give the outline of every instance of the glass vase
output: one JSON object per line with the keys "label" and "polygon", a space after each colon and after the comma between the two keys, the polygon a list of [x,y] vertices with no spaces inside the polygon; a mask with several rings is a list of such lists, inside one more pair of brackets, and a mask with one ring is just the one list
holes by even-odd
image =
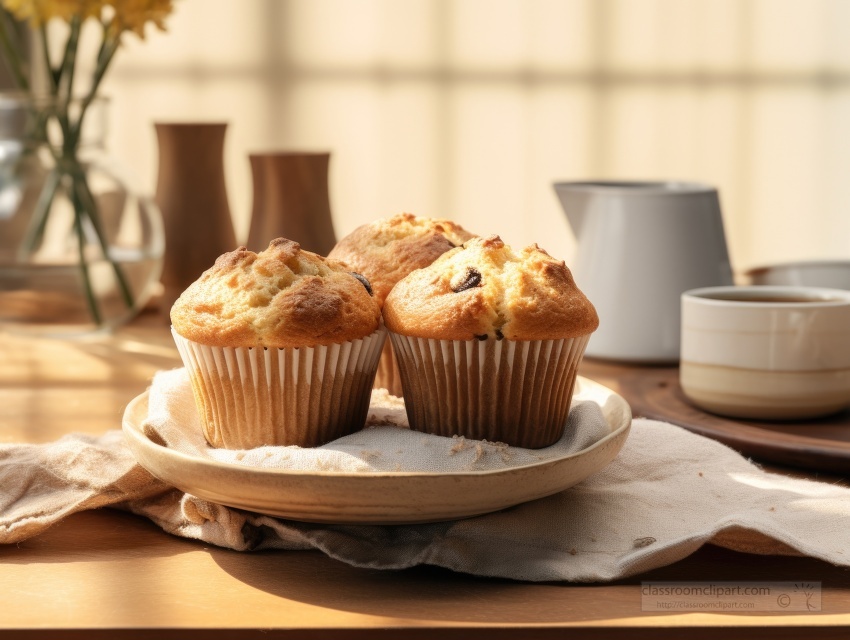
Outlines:
{"label": "glass vase", "polygon": [[164,235],[161,215],[153,200],[140,194],[129,173],[105,153],[106,101],[100,98],[88,106],[84,125],[77,141],[64,140],[56,123],[63,110],[55,105],[40,103],[25,95],[0,94],[0,329],[58,337],[73,337],[111,330],[134,317],[150,297],[158,283],[164,251]]}

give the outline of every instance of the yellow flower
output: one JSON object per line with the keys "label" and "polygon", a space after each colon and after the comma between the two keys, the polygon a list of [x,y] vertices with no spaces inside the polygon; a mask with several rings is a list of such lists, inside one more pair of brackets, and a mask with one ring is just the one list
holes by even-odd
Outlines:
{"label": "yellow flower", "polygon": [[13,14],[18,20],[27,20],[34,26],[38,26],[53,18],[59,18],[69,22],[73,16],[78,15],[83,19],[94,16],[99,16],[106,0],[2,0],[3,6]]}
{"label": "yellow flower", "polygon": [[27,20],[34,26],[38,26],[54,18],[58,18],[68,22],[75,16],[79,16],[83,20],[92,17],[101,19],[104,8],[108,8],[105,18],[112,36],[116,37],[125,31],[132,31],[144,40],[144,29],[147,23],[151,22],[161,30],[165,31],[165,19],[173,10],[172,0],[2,0],[2,5],[19,20]]}
{"label": "yellow flower", "polygon": [[137,34],[140,38],[144,39],[144,29],[147,23],[151,22],[160,30],[165,31],[165,19],[173,10],[172,0],[105,0],[106,4],[115,10],[110,23],[110,29],[114,35],[118,35],[124,31],[131,31]]}

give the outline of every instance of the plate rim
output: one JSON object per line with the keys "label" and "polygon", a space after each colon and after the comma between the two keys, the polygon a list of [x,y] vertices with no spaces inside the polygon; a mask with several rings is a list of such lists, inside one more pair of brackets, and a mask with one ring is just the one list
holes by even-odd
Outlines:
{"label": "plate rim", "polygon": [[[126,438],[130,438],[145,448],[157,447],[156,452],[190,464],[254,476],[313,478],[327,479],[332,478],[348,479],[409,478],[483,477],[525,470],[532,470],[558,464],[576,457],[585,455],[615,439],[631,429],[633,417],[630,405],[624,398],[609,388],[599,383],[577,375],[577,381],[582,387],[615,399],[623,413],[619,424],[606,435],[587,447],[572,453],[533,463],[499,469],[457,471],[449,472],[405,471],[308,471],[252,466],[199,457],[160,445],[148,438],[131,418],[142,403],[146,403],[151,389],[146,390],[132,399],[125,408],[122,417],[122,430]],[[584,400],[593,401],[592,397]]]}
{"label": "plate rim", "polygon": [[[567,490],[605,468],[623,448],[632,424],[632,409],[622,396],[599,383],[579,377],[574,399],[595,402],[602,410],[609,432],[597,441],[579,451],[524,465],[499,469],[446,472],[410,471],[305,471],[290,469],[263,468],[212,459],[178,451],[157,444],[143,433],[140,406],[150,394],[146,391],[127,406],[122,424],[130,450],[140,465],[165,483],[201,499],[239,509],[295,521],[341,525],[407,525],[464,519],[498,511]],[[456,498],[446,499],[446,490],[454,492]]]}

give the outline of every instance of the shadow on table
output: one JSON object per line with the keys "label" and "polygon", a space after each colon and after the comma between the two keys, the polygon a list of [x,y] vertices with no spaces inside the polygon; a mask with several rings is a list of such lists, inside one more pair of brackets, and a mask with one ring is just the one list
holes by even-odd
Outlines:
{"label": "shadow on table", "polygon": [[[475,577],[436,567],[424,566],[398,571],[356,568],[326,557],[317,557],[318,552],[258,552],[248,563],[243,555],[219,550],[211,551],[214,561],[233,577],[255,588],[283,598],[326,608],[399,619],[434,619],[433,612],[439,611],[439,620],[472,623],[479,622],[520,624],[595,621],[634,617],[642,614],[639,592],[632,586],[646,580],[664,581],[819,581],[823,583],[823,613],[847,613],[836,609],[847,604],[830,602],[829,587],[850,587],[850,572],[810,558],[748,555],[708,545],[685,560],[634,578],[604,585],[559,583],[519,583],[511,580]],[[597,598],[588,598],[587,590],[603,586]],[[784,615],[759,612],[753,612],[757,615]]]}
{"label": "shadow on table", "polygon": [[[845,595],[850,587],[850,571],[810,558],[742,554],[708,544],[687,559],[630,579],[599,585],[560,583],[519,583],[512,580],[476,577],[426,565],[401,571],[356,568],[330,558],[317,551],[276,551],[241,553],[167,535],[147,519],[111,509],[76,514],[39,535],[21,543],[0,546],[0,566],[51,563],[95,562],[104,570],[115,571],[124,561],[143,557],[150,572],[162,571],[157,559],[202,551],[226,574],[252,588],[280,598],[328,609],[399,620],[430,620],[454,623],[529,624],[577,623],[634,618],[642,615],[639,591],[633,586],[643,581],[822,582],[822,614],[850,614],[850,602]],[[752,612],[758,616],[787,615],[780,613]],[[123,607],[123,590],[115,594]],[[731,612],[724,615],[739,617],[748,614]]]}

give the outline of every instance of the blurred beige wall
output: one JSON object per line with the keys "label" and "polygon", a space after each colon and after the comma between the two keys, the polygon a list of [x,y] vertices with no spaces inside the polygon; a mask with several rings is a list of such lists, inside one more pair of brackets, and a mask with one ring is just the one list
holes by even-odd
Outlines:
{"label": "blurred beige wall", "polygon": [[329,150],[331,154],[331,200],[338,237],[369,220],[402,211],[453,218],[479,234],[496,232],[517,246],[537,242],[557,257],[571,258],[574,241],[550,186],[555,179],[691,179],[719,185],[734,267],[802,258],[850,257],[850,2],[843,0],[177,0],[168,33],[150,32],[145,43],[129,37],[103,89],[112,99],[110,147],[113,154],[134,169],[146,190],[154,191],[156,171],[155,121],[228,121],[226,167],[231,205],[239,239],[246,237],[251,201],[248,152],[263,150]]}

